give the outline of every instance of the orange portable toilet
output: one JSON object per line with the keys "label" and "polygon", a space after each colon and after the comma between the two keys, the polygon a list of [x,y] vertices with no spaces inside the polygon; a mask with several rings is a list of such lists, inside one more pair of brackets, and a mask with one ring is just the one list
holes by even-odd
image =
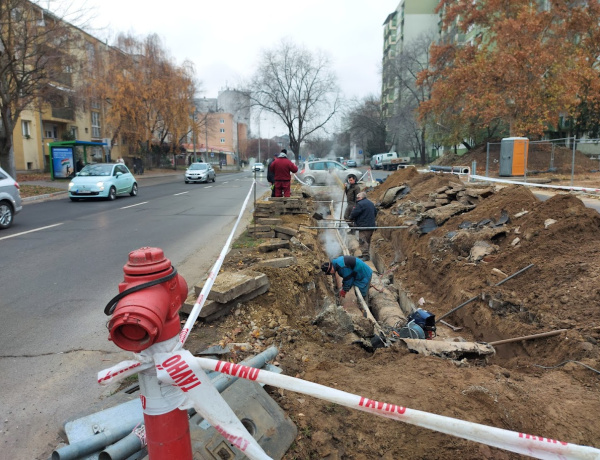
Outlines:
{"label": "orange portable toilet", "polygon": [[526,168],[528,157],[528,153],[529,139],[522,137],[511,137],[507,138],[503,138],[501,142],[500,163],[500,167],[499,176],[521,176],[525,175]]}

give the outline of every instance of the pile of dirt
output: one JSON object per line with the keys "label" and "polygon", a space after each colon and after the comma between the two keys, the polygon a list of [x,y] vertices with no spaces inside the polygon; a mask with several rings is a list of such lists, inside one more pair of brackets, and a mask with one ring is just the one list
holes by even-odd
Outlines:
{"label": "pile of dirt", "polygon": [[[429,202],[443,187],[464,185],[457,176],[405,169],[397,171],[368,195],[376,203],[391,188],[406,185],[411,191],[388,208],[379,210],[378,226],[394,226],[412,222],[410,229],[376,230],[372,242],[375,258],[398,290],[404,291],[413,302],[424,301],[423,307],[439,317],[470,299],[477,298],[444,319],[462,330],[455,331],[438,323],[437,340],[489,342],[559,329],[567,330],[553,337],[497,345],[494,357],[453,360],[411,353],[399,340],[387,348],[368,350],[359,345],[346,343],[313,324],[315,318],[335,297],[330,280],[318,268],[327,257],[319,243],[317,231],[305,228],[316,223],[308,216],[282,216],[283,225],[299,229],[298,242],[278,255],[294,255],[299,263],[283,269],[254,268],[256,261],[274,256],[260,253],[255,247],[233,250],[225,261],[224,270],[256,269],[269,275],[271,291],[237,307],[231,315],[213,323],[199,323],[187,343],[192,353],[218,343],[249,342],[254,347],[253,354],[275,344],[280,348],[277,363],[286,374],[380,401],[510,430],[600,448],[599,348],[600,332],[600,216],[572,195],[558,195],[542,203],[526,188],[518,186],[494,186],[467,211],[454,215],[428,234],[420,232],[414,222],[423,202]],[[271,387],[265,387],[296,424],[300,434],[283,459],[449,459],[516,459],[522,456],[419,427],[355,411],[339,405]],[[483,245],[490,250],[481,258],[473,257],[473,247]],[[224,357],[236,362],[248,356],[243,351]],[[527,270],[498,286],[503,279],[531,265]]]}

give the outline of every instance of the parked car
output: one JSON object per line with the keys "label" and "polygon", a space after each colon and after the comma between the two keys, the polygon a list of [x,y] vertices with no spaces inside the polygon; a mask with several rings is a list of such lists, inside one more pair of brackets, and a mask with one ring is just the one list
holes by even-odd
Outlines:
{"label": "parked car", "polygon": [[333,176],[337,176],[340,180],[345,182],[350,174],[354,174],[359,179],[362,175],[360,170],[352,168],[348,168],[336,161],[328,160],[320,160],[305,163],[299,173],[298,176],[301,180],[309,185],[320,184],[328,184],[335,180]]}
{"label": "parked car", "polygon": [[263,163],[255,162],[252,168],[253,173],[254,171],[259,172],[263,172],[265,171],[265,167]]}
{"label": "parked car", "polygon": [[131,196],[137,196],[138,192],[138,185],[134,176],[124,164],[118,163],[98,163],[85,165],[82,170],[75,175],[68,186],[69,198],[73,201],[78,201],[87,198],[104,198],[110,200],[116,199],[117,195],[128,194]]}
{"label": "parked car", "polygon": [[357,162],[355,160],[349,159],[348,161],[347,159],[346,166],[348,167],[352,167],[356,168],[357,166]]}
{"label": "parked car", "polygon": [[7,172],[0,168],[0,228],[3,229],[10,227],[12,225],[15,215],[19,213],[22,209],[22,205],[19,187],[19,185]]}
{"label": "parked car", "polygon": [[199,163],[192,163],[187,169],[184,177],[185,183],[196,182],[206,182],[206,183],[210,181],[215,182],[216,178],[216,174],[212,166],[208,163]]}

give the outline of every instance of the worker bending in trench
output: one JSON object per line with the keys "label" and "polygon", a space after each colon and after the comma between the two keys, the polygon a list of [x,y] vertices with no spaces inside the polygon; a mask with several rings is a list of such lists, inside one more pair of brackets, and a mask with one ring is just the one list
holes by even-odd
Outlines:
{"label": "worker bending in trench", "polygon": [[337,273],[342,279],[342,288],[339,292],[340,297],[344,298],[347,292],[354,286],[358,288],[366,302],[368,303],[368,293],[371,281],[373,271],[367,264],[360,259],[353,256],[340,256],[322,264],[321,268],[324,273],[332,276]]}

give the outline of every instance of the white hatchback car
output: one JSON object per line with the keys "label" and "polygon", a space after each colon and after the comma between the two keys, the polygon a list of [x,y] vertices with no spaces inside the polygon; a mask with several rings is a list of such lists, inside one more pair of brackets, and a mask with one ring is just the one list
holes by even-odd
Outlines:
{"label": "white hatchback car", "polygon": [[322,184],[328,184],[335,180],[332,176],[337,176],[342,182],[346,182],[349,175],[355,175],[359,180],[362,176],[362,172],[360,170],[352,168],[348,168],[336,161],[328,160],[319,160],[315,161],[305,162],[297,176],[304,182],[309,185]]}
{"label": "white hatchback car", "polygon": [[265,167],[263,163],[261,163],[257,162],[253,164],[252,169],[253,172],[263,172],[265,171]]}
{"label": "white hatchback car", "polygon": [[186,184],[192,182],[208,182],[210,181],[215,182],[216,178],[216,174],[212,166],[208,163],[202,163],[198,162],[196,163],[192,163],[187,169],[184,176],[184,180]]}
{"label": "white hatchback car", "polygon": [[14,219],[14,215],[18,214],[22,209],[22,203],[19,189],[19,185],[7,172],[0,168],[0,229],[9,228],[12,224]]}

